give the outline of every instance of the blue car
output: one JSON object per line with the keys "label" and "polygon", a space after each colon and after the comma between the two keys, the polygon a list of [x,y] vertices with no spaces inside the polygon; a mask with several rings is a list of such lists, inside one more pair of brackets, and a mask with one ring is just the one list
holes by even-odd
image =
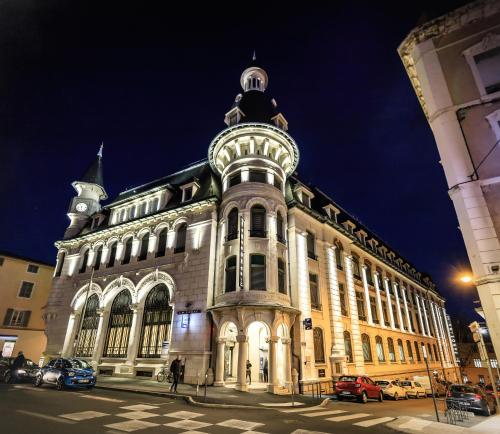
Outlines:
{"label": "blue car", "polygon": [[85,388],[90,389],[96,384],[96,376],[94,370],[85,360],[72,358],[68,359],[62,358],[52,360],[46,365],[40,368],[35,378],[34,385],[37,387],[47,384],[55,385],[58,390],[62,390],[67,387],[70,388]]}

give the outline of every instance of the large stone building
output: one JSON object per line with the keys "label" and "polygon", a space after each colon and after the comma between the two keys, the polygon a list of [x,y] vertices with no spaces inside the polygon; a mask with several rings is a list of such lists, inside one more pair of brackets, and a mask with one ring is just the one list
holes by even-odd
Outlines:
{"label": "large stone building", "polygon": [[496,353],[500,354],[500,119],[500,0],[480,0],[469,4],[413,29],[399,47],[399,52],[412,84],[434,135],[449,188],[449,194],[453,202],[472,268],[482,306]]}
{"label": "large stone building", "polygon": [[46,346],[45,325],[43,317],[45,307],[51,288],[51,284],[54,272],[54,266],[41,261],[4,251],[0,251],[0,317],[2,321],[0,328],[0,350],[3,357],[15,356],[19,351],[23,351],[26,357],[38,363]]}
{"label": "large stone building", "polygon": [[266,360],[269,367],[268,391],[285,394],[291,386],[293,368],[298,371],[301,382],[348,373],[366,373],[376,377],[398,377],[424,374],[423,344],[432,368],[452,377],[455,365],[443,299],[430,279],[322,192],[300,181],[295,170],[299,161],[299,148],[288,132],[288,123],[275,102],[266,92],[269,77],[254,59],[241,75],[242,94],[238,94],[231,109],[225,115],[226,128],[213,139],[208,149],[208,158],[181,171],[124,192],[104,207],[99,203],[107,197],[102,179],[101,154],[81,179],[72,183],[77,193],[68,210],[71,223],[63,240],[56,242],[59,252],[53,288],[47,311],[48,325],[47,355],[75,355],[90,359],[100,373],[133,376],[153,376],[166,359],[180,355],[185,362],[184,381],[193,382],[212,367],[216,386],[235,382],[236,389],[246,391],[246,361],[250,360],[253,382],[263,382],[262,369]]}

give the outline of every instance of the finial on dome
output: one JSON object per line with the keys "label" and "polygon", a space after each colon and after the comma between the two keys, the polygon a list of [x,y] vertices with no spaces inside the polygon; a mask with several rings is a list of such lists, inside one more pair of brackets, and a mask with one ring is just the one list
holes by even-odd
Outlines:
{"label": "finial on dome", "polygon": [[252,61],[255,61],[256,59],[256,52],[254,48],[253,52]]}

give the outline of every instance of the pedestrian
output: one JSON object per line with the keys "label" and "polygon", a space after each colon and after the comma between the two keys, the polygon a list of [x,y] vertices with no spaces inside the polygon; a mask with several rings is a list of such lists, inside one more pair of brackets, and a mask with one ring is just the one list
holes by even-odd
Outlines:
{"label": "pedestrian", "polygon": [[266,384],[268,381],[268,361],[267,357],[264,361],[263,368],[263,379]]}
{"label": "pedestrian", "polygon": [[24,365],[26,360],[24,356],[23,351],[19,351],[17,356],[14,360],[12,364],[11,373],[14,384],[15,383],[19,380],[18,370],[22,368]]}
{"label": "pedestrian", "polygon": [[249,382],[250,386],[251,384],[251,369],[252,365],[248,359],[246,362],[246,378]]}
{"label": "pedestrian", "polygon": [[180,376],[181,366],[181,360],[180,355],[177,355],[176,359],[173,360],[170,366],[170,370],[173,379],[172,384],[170,387],[170,392],[174,392],[177,393],[177,388]]}

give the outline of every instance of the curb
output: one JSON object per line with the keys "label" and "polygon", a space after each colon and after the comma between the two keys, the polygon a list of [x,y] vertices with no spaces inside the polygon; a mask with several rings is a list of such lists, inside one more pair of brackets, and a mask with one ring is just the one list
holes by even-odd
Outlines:
{"label": "curb", "polygon": [[[167,392],[160,392],[137,389],[128,389],[105,385],[100,385],[96,384],[93,388],[99,389],[117,391],[134,393],[153,396],[173,398],[175,399],[180,398],[185,400],[189,404],[195,406],[211,408],[243,409],[275,410],[279,410],[280,407],[272,407],[251,405],[237,404],[211,403],[196,401],[191,395],[179,394],[175,394]],[[331,399],[326,397],[319,405],[325,407]],[[309,406],[300,406],[306,410]]]}

